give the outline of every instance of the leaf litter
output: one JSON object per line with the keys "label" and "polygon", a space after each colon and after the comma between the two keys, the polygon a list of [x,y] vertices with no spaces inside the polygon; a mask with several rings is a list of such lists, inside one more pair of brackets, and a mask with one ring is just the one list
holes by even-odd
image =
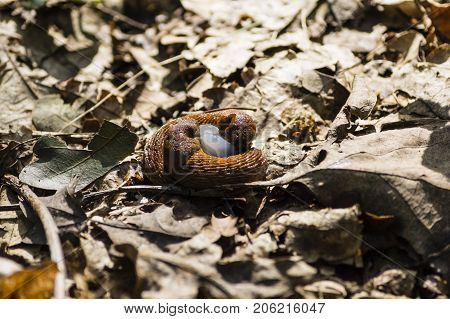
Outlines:
{"label": "leaf litter", "polygon": [[[449,4],[442,1],[264,1],[184,0],[163,2],[144,7],[133,1],[76,2],[54,1],[32,5],[25,1],[0,1],[0,203],[0,296],[46,298],[53,296],[56,269],[51,263],[43,228],[34,210],[6,184],[5,174],[19,176],[22,183],[29,184],[52,215],[59,229],[68,271],[66,294],[75,298],[279,298],[448,298],[449,284],[450,139]],[[188,112],[205,111],[231,107],[251,110],[259,131],[254,144],[264,151],[269,162],[267,181],[258,182],[237,193],[210,189],[196,194],[174,188],[144,189],[148,182],[143,176],[141,164],[144,142],[161,125]],[[24,284],[29,275],[44,269],[47,274]]]}

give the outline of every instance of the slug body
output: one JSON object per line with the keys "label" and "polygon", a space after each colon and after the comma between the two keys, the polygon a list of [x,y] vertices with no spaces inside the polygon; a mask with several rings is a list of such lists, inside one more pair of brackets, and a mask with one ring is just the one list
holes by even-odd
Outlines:
{"label": "slug body", "polygon": [[191,115],[170,121],[161,127],[146,143],[144,155],[144,173],[154,184],[170,184],[174,183],[192,188],[205,188],[219,185],[241,183],[264,179],[267,166],[266,160],[261,151],[251,147],[251,143],[256,133],[256,127],[251,117],[244,113],[231,110],[225,110],[216,112]]}

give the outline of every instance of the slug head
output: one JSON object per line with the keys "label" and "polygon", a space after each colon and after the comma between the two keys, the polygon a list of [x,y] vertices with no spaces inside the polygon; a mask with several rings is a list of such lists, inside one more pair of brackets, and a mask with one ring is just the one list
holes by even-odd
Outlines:
{"label": "slug head", "polygon": [[221,136],[229,142],[234,145],[236,153],[242,153],[247,151],[251,148],[251,144],[256,134],[256,126],[252,118],[248,115],[244,113],[236,113],[226,116],[219,124],[219,128]]}
{"label": "slug head", "polygon": [[188,120],[181,120],[169,127],[164,145],[165,170],[169,173],[183,168],[188,158],[201,148],[199,137],[199,130],[198,126],[194,121]]}

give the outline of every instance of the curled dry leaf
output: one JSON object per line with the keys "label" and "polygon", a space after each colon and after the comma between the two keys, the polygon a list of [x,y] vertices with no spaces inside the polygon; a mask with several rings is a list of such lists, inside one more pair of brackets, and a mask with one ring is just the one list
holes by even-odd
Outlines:
{"label": "curled dry leaf", "polygon": [[129,216],[124,219],[124,222],[134,225],[139,229],[137,230],[155,232],[178,237],[188,238],[193,236],[200,232],[201,228],[209,222],[209,217],[205,216],[189,216],[189,212],[185,210],[183,211],[184,217],[174,215],[173,209],[175,208],[164,205],[160,205],[155,210],[150,213],[144,213],[137,215]]}

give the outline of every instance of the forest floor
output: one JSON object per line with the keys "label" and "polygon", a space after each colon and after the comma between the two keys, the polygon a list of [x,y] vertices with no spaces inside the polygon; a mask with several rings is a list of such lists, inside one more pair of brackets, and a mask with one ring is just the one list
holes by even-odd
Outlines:
{"label": "forest floor", "polygon": [[[16,1],[0,0],[0,297],[145,298],[448,298],[450,275],[450,3],[407,0],[250,0]],[[232,190],[212,187],[197,192],[177,185],[152,185],[142,172],[144,142],[169,120],[191,113],[209,111],[222,108],[242,109],[253,117],[258,126],[254,146],[263,151],[269,164],[266,180]]]}

